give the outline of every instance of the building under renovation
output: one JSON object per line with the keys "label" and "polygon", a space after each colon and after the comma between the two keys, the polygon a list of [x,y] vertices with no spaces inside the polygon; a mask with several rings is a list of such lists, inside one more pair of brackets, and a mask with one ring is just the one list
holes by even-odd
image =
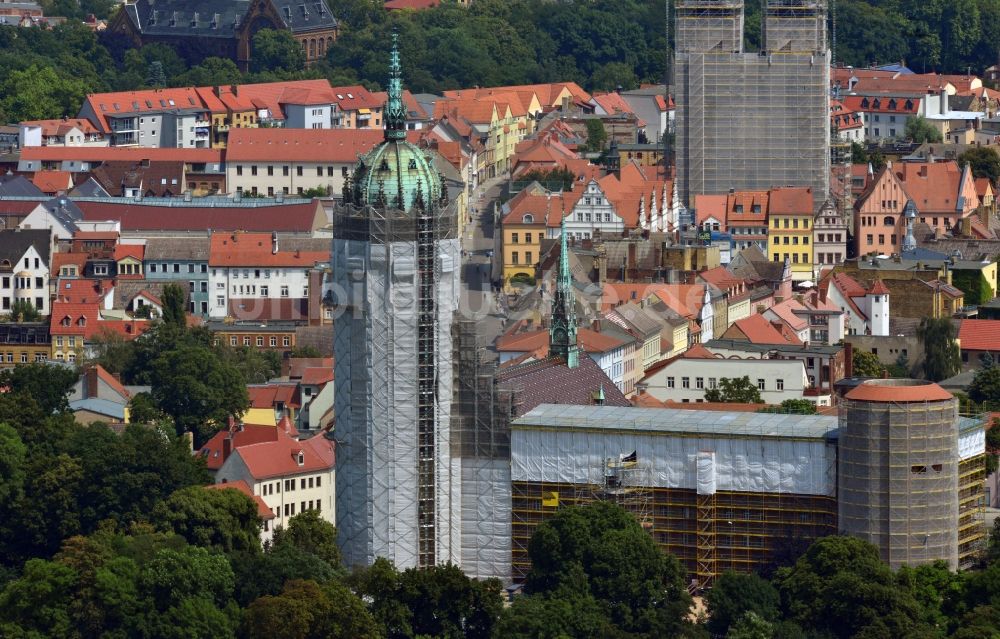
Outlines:
{"label": "building under renovation", "polygon": [[759,52],[744,52],[744,0],[676,0],[675,33],[674,93],[676,100],[676,131],[677,181],[682,204],[693,207],[693,195],[726,193],[730,190],[765,190],[780,186],[807,186],[813,189],[816,210],[827,197],[830,189],[829,73],[830,57],[826,34],[827,0],[764,0],[762,23],[763,49]]}
{"label": "building under renovation", "polygon": [[338,537],[347,566],[368,565],[380,556],[392,560],[398,568],[427,567],[446,562],[460,564],[460,468],[452,449],[455,436],[452,430],[453,368],[452,326],[460,291],[460,252],[454,204],[450,204],[439,174],[423,151],[406,141],[406,109],[402,100],[399,57],[394,40],[385,117],[385,141],[360,159],[345,190],[343,204],[334,210],[333,269],[335,288],[345,298],[334,328],[337,465],[336,499]]}
{"label": "building under renovation", "polygon": [[523,579],[530,567],[527,551],[529,539],[539,524],[561,507],[603,499],[615,501],[634,514],[664,550],[679,558],[697,587],[704,587],[725,570],[746,572],[765,566],[776,553],[791,546],[803,547],[814,539],[837,532],[836,473],[836,417],[595,406],[571,406],[547,404],[538,407],[511,423],[512,569],[514,580]]}
{"label": "building under renovation", "polygon": [[945,560],[952,569],[971,566],[984,535],[981,514],[984,499],[985,461],[985,433],[982,421],[958,416],[958,400],[936,384],[910,379],[870,380],[848,392],[841,407],[839,434],[839,528],[843,533],[861,537],[879,548],[881,558],[895,570],[902,566]]}
{"label": "building under renovation", "polygon": [[528,541],[538,525],[562,507],[600,500],[612,500],[631,512],[662,547],[682,561],[695,587],[704,588],[723,571],[751,572],[778,560],[791,560],[817,538],[839,532],[858,536],[875,544],[893,568],[945,559],[952,567],[968,565],[984,539],[984,427],[981,419],[958,418],[955,400],[937,385],[911,380],[878,380],[860,385],[848,394],[840,418],[831,416],[543,404],[511,423],[511,547],[513,579],[522,580],[529,570]]}

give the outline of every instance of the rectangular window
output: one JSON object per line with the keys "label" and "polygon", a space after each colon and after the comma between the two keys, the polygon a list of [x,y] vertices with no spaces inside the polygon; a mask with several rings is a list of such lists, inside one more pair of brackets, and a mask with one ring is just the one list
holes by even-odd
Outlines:
{"label": "rectangular window", "polygon": [[306,480],[305,478],[301,478],[300,483],[300,489],[304,490],[306,487]]}
{"label": "rectangular window", "polygon": [[696,388],[699,389],[704,389],[704,378],[702,377],[696,377]]}
{"label": "rectangular window", "polygon": [[296,172],[297,176],[302,176],[303,174],[303,168],[300,164],[299,166],[296,166]]}
{"label": "rectangular window", "polygon": [[784,391],[784,380],[782,379],[777,379],[776,382],[776,389],[780,391]]}
{"label": "rectangular window", "polygon": [[256,177],[258,173],[258,169],[257,165],[252,165],[251,168],[251,175]]}
{"label": "rectangular window", "polygon": [[277,346],[277,339],[275,336],[271,336],[269,340],[269,346],[273,348]]}
{"label": "rectangular window", "polygon": [[280,291],[281,298],[282,297],[288,297],[289,295],[289,289],[287,285],[282,285]]}
{"label": "rectangular window", "polygon": [[716,389],[717,387],[717,379],[713,377],[709,377],[711,378],[708,378],[708,388],[711,389]]}
{"label": "rectangular window", "polygon": [[273,165],[269,165],[267,168],[267,175],[269,176],[273,176],[274,174],[274,169]]}
{"label": "rectangular window", "polygon": [[285,347],[289,347],[290,345],[290,337],[288,336],[284,336],[282,340],[284,348]]}
{"label": "rectangular window", "polygon": [[235,336],[231,336],[230,341],[231,346],[237,346],[238,344],[238,338]]}
{"label": "rectangular window", "polygon": [[511,260],[512,264],[516,265],[520,263],[519,257],[519,252],[515,251],[513,251],[511,255]]}
{"label": "rectangular window", "polygon": [[673,377],[667,377],[667,388],[675,388],[675,378]]}
{"label": "rectangular window", "polygon": [[224,307],[225,305],[225,297],[223,296],[217,296],[216,299],[216,306],[220,308]]}
{"label": "rectangular window", "polygon": [[762,377],[757,379],[757,384],[758,390],[765,390],[765,381]]}
{"label": "rectangular window", "polygon": [[682,388],[687,389],[691,388],[690,387],[690,378],[685,376],[681,378],[682,384]]}
{"label": "rectangular window", "polygon": [[256,346],[259,347],[263,347],[264,343],[264,339],[263,336],[257,336],[256,341]]}

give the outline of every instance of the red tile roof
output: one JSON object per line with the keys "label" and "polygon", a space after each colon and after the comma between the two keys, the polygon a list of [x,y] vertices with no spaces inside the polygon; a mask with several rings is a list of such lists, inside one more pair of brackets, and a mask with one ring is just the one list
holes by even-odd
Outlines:
{"label": "red tile roof", "polygon": [[295,396],[297,385],[293,383],[284,383],[280,384],[272,384],[253,386],[247,388],[252,408],[273,408],[279,403],[283,403],[287,406],[298,406]]}
{"label": "red tile roof", "polygon": [[85,339],[89,339],[103,331],[109,331],[120,335],[128,339],[134,339],[150,328],[150,322],[143,320],[106,320],[101,318],[99,303],[77,303],[58,301],[53,301],[50,317],[50,334],[57,336],[81,336]]}
{"label": "red tile roof", "polygon": [[116,244],[113,257],[114,261],[119,261],[128,257],[141,261],[143,260],[145,246],[140,244]]}
{"label": "red tile roof", "polygon": [[65,119],[57,119],[25,121],[20,122],[22,126],[36,126],[41,128],[42,137],[61,136],[67,134],[71,128],[76,128],[87,135],[99,132],[87,118],[67,118]]}
{"label": "red tile roof", "polygon": [[233,482],[228,482],[204,486],[205,489],[219,490],[230,489],[237,490],[251,498],[257,506],[258,516],[264,520],[270,520],[275,518],[275,515],[260,496],[254,495],[248,484],[242,480],[238,480]]}
{"label": "red tile roof", "polygon": [[200,163],[217,164],[222,162],[223,150],[202,148],[112,147],[79,147],[46,146],[42,147],[26,147],[21,150],[21,160],[36,160],[46,162],[69,161],[80,161],[99,162],[115,160],[137,162],[142,160],[165,161],[179,161],[187,163]]}
{"label": "red tile roof", "polygon": [[[228,164],[243,162],[270,162],[355,163],[359,156],[369,151],[383,140],[383,131],[379,129],[300,129],[278,128],[238,128],[230,130],[227,143],[226,160]],[[407,135],[414,143],[419,133],[415,131]]]}
{"label": "red tile roof", "polygon": [[756,344],[774,344],[778,345],[793,344],[802,344],[798,339],[790,338],[784,335],[761,315],[755,314],[737,321],[722,335],[728,335],[735,329],[742,333],[749,342]]}
{"label": "red tile roof", "polygon": [[233,230],[308,233],[325,225],[326,219],[318,199],[307,202],[255,207],[168,206],[127,202],[83,201],[77,202],[85,221],[120,220],[122,231],[150,231],[163,230],[182,231]]}
{"label": "red tile roof", "polygon": [[[901,182],[904,190],[915,205],[921,215],[933,213],[953,213],[970,211],[978,206],[978,198],[974,198],[975,188],[971,173],[962,168],[954,160],[944,162],[908,162],[894,165],[894,173]],[[963,207],[959,208],[959,200],[966,188],[970,191]]]}
{"label": "red tile roof", "polygon": [[769,193],[769,204],[768,211],[770,215],[795,215],[812,214],[814,206],[812,189],[807,187],[784,187],[771,189]]}
{"label": "red tile roof", "polygon": [[958,334],[958,339],[963,350],[988,351],[1000,351],[1000,320],[972,319],[966,319],[961,322]]}
{"label": "red tile roof", "polygon": [[[301,441],[282,436],[275,441],[242,446],[234,451],[234,455],[240,456],[252,477],[258,480],[302,474],[329,471],[334,467],[335,458],[333,442],[320,435]],[[297,463],[299,452],[302,456],[302,464]]]}
{"label": "red tile roof", "polygon": [[202,446],[199,453],[204,460],[208,469],[214,471],[220,469],[224,462],[224,441],[228,438],[232,438],[232,450],[242,446],[276,440],[281,435],[275,426],[259,425],[244,425],[232,432],[226,430],[218,432]]}
{"label": "red tile roof", "polygon": [[36,171],[32,179],[32,183],[45,194],[54,195],[72,188],[72,177],[70,173],[66,171],[54,170],[44,170],[42,171]]}
{"label": "red tile roof", "polygon": [[858,112],[894,113],[911,114],[918,114],[920,106],[919,100],[915,97],[911,99],[904,97],[893,99],[889,97],[872,97],[852,95],[841,98],[845,108],[851,111]]}
{"label": "red tile roof", "polygon": [[897,380],[868,380],[857,386],[844,396],[848,399],[862,401],[896,403],[953,400],[953,395],[935,383],[915,380]]}
{"label": "red tile roof", "polygon": [[876,279],[872,284],[868,291],[869,294],[874,295],[889,295],[890,291],[889,290],[881,279]]}
{"label": "red tile roof", "polygon": [[212,233],[208,265],[222,267],[291,267],[308,268],[313,266],[318,262],[330,261],[330,251],[272,251],[272,236],[267,233],[226,233]]}
{"label": "red tile roof", "polygon": [[299,383],[306,385],[322,385],[334,380],[334,372],[332,368],[322,367],[309,367],[303,373]]}
{"label": "red tile roof", "polygon": [[52,263],[51,272],[53,276],[58,275],[60,268],[66,265],[76,265],[78,268],[78,274],[82,273],[88,257],[86,253],[54,253],[52,256]]}
{"label": "red tile roof", "polygon": [[96,124],[99,129],[105,132],[111,131],[105,116],[133,113],[137,114],[176,109],[205,109],[201,98],[193,87],[186,88],[170,88],[120,92],[89,94],[85,101],[97,118]]}

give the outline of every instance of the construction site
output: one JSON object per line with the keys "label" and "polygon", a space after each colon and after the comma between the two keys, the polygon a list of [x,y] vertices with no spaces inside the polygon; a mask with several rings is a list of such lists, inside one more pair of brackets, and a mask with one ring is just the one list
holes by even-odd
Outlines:
{"label": "construction site", "polygon": [[813,187],[815,211],[828,196],[830,183],[829,78],[830,53],[826,36],[827,0],[764,0],[761,51],[747,52],[744,46],[744,0],[677,0],[675,5],[674,92],[677,107],[676,128],[677,179],[681,203],[691,207],[694,195],[726,193],[730,190],[765,190],[781,186]]}
{"label": "construction site", "polygon": [[562,507],[610,499],[632,513],[663,549],[677,557],[688,572],[693,591],[709,587],[715,577],[727,570],[746,572],[762,568],[787,549],[804,548],[816,538],[836,533],[836,417],[721,412],[593,406],[541,405],[511,423],[512,572],[515,582],[523,579],[530,567],[527,544],[538,525]]}
{"label": "construction site", "polygon": [[839,416],[803,415],[543,404],[510,423],[511,560],[513,581],[522,581],[530,569],[529,540],[539,525],[561,508],[602,500],[616,503],[628,510],[663,549],[678,558],[687,571],[692,592],[707,588],[723,571],[751,572],[792,561],[819,537],[844,533],[871,541],[893,568],[942,560],[954,568],[969,566],[981,550],[986,533],[983,518],[985,463],[984,421],[980,418],[958,417],[955,400],[938,386],[914,380],[876,380],[883,385],[867,382],[849,393]]}

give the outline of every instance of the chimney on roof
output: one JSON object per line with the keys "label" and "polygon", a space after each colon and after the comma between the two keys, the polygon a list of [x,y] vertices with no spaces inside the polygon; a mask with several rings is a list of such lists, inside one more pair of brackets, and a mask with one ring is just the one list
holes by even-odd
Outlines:
{"label": "chimney on roof", "polygon": [[278,237],[276,231],[271,233],[272,249],[272,255],[276,255],[278,253],[279,249]]}
{"label": "chimney on roof", "polygon": [[601,328],[600,321],[597,317],[592,322],[592,330],[595,332],[601,332]]}
{"label": "chimney on roof", "polygon": [[233,449],[233,436],[231,432],[224,437],[223,442],[222,459],[224,463],[231,454]]}

